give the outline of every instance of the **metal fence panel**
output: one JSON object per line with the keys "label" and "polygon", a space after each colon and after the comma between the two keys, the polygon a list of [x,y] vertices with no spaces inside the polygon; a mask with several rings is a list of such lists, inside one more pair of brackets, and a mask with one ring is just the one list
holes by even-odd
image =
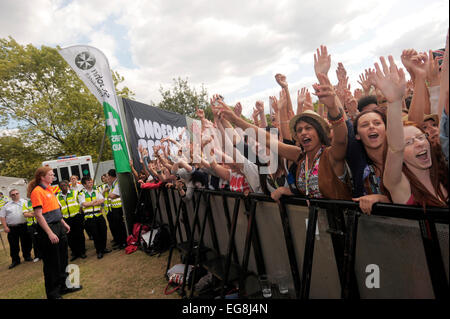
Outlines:
{"label": "metal fence panel", "polygon": [[[361,298],[382,298],[395,299],[434,298],[433,289],[430,278],[419,225],[417,221],[387,217],[363,215],[359,217],[355,263],[355,270]],[[367,265],[376,265],[379,269],[379,288],[367,288],[366,279],[375,271],[366,272]],[[375,283],[376,278],[370,277],[369,282]]]}

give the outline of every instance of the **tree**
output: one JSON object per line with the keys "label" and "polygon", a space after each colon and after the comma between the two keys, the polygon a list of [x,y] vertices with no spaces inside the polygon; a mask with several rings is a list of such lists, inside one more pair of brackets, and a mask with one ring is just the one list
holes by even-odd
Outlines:
{"label": "tree", "polygon": [[162,97],[162,101],[157,106],[163,109],[185,115],[192,118],[198,119],[195,113],[196,112],[196,108],[203,109],[205,113],[205,117],[210,120],[213,120],[213,116],[212,111],[209,105],[208,95],[206,90],[202,84],[201,92],[197,92],[195,88],[191,88],[188,84],[188,79],[176,78],[178,79],[173,79],[173,85],[172,89],[165,89],[161,86],[159,91]]}
{"label": "tree", "polygon": [[[16,124],[19,129],[18,137],[23,143],[23,149],[31,149],[43,160],[52,159],[62,155],[90,155],[97,160],[101,141],[105,130],[105,124],[102,106],[90,92],[61,56],[55,48],[43,46],[39,49],[30,44],[26,46],[18,44],[12,37],[6,39],[0,39],[0,126],[5,125],[11,121]],[[116,72],[112,72],[117,94],[128,98],[134,94],[127,87],[117,90],[117,86],[125,79]],[[111,146],[106,144],[101,160],[112,159]],[[23,160],[23,155],[19,154],[14,160],[19,162]],[[10,168],[12,163],[2,163]],[[22,177],[27,172],[23,171],[18,177]],[[0,153],[3,153],[3,146]]]}
{"label": "tree", "polygon": [[0,176],[11,176],[27,178],[29,180],[31,179],[36,169],[45,159],[33,146],[33,144],[29,145],[25,145],[20,138],[13,136],[5,136],[0,138],[1,151],[0,154]]}

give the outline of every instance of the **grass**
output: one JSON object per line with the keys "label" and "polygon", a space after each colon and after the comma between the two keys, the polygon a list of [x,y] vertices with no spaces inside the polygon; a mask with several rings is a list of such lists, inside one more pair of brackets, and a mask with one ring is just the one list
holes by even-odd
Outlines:
{"label": "grass", "polygon": [[[134,253],[126,255],[124,250],[115,250],[108,254],[104,255],[103,259],[97,259],[93,242],[86,237],[87,259],[77,259],[71,263],[78,265],[80,270],[80,283],[84,289],[74,293],[64,295],[64,299],[181,299],[177,292],[167,296],[163,293],[168,281],[164,277],[169,252],[167,251],[160,256],[149,256],[139,249]],[[21,255],[21,264],[12,269],[7,269],[11,261],[9,254],[9,247],[6,235],[3,231],[1,235],[5,244],[6,254],[0,242],[0,299],[46,299],[44,284],[43,267],[42,260],[36,263],[30,262],[24,262]],[[172,258],[172,265],[179,262],[179,255],[175,249]],[[108,231],[108,248],[111,236]]]}

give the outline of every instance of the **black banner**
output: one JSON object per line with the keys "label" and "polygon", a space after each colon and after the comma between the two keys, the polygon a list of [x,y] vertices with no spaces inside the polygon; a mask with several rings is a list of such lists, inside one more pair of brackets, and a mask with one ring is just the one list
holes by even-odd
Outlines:
{"label": "black banner", "polygon": [[[164,110],[135,101],[122,98],[128,129],[129,145],[135,169],[139,172],[142,168],[140,161],[139,146],[148,151],[149,156],[153,159],[153,145],[160,145],[161,138],[169,137],[179,141],[178,136],[186,126],[186,117],[177,113]],[[190,134],[184,129],[183,140]],[[174,153],[178,148],[173,148],[173,144],[169,144]]]}

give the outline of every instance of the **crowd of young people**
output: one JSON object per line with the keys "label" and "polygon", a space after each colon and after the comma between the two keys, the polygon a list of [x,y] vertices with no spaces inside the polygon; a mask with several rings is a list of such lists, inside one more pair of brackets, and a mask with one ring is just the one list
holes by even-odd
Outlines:
{"label": "crowd of young people", "polygon": [[392,56],[382,57],[360,75],[358,83],[362,86],[352,92],[344,65],[340,62],[336,71],[338,83],[332,84],[328,76],[331,64],[331,57],[326,46],[321,46],[314,55],[314,69],[318,82],[311,87],[319,102],[313,103],[308,87],[297,91],[297,106],[295,112],[286,76],[277,73],[275,79],[281,90],[278,98],[270,96],[270,117],[265,115],[263,102],[257,101],[252,115],[253,121],[242,117],[242,106],[239,102],[233,107],[226,104],[222,96],[214,95],[210,100],[214,121],[206,120],[204,110],[196,110],[201,123],[200,128],[190,127],[192,138],[182,139],[183,133],[177,138],[165,138],[151,150],[139,148],[142,170],[138,173],[130,162],[135,176],[142,188],[175,187],[183,197],[191,198],[195,188],[225,189],[246,194],[253,192],[267,194],[277,201],[284,195],[357,201],[364,213],[370,214],[373,204],[377,202],[425,206],[448,207],[448,125],[449,85],[448,34],[444,51],[417,52],[413,49],[404,49],[400,58],[405,70],[396,65]]}

